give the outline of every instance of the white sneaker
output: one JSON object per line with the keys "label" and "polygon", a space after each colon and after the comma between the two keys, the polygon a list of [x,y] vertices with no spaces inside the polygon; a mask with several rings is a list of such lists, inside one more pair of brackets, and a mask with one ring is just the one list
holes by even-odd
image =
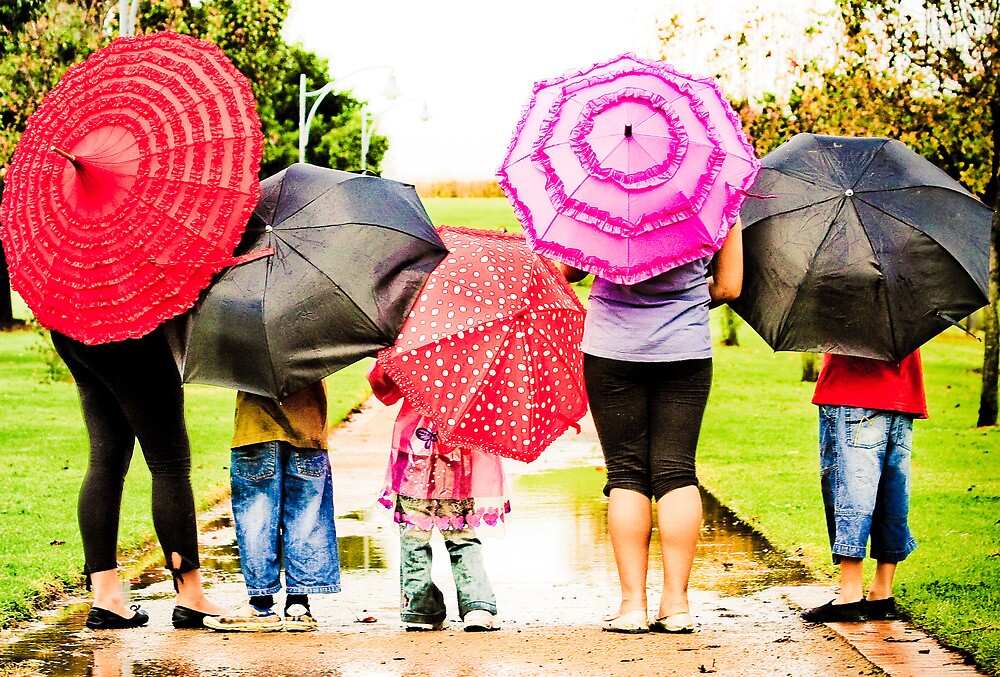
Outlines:
{"label": "white sneaker", "polygon": [[496,620],[494,615],[485,610],[477,609],[469,612],[464,618],[464,630],[467,632],[481,632],[499,630],[499,624]]}
{"label": "white sneaker", "polygon": [[429,623],[407,622],[406,625],[406,631],[411,632],[436,631],[444,630],[444,621],[437,623]]}
{"label": "white sneaker", "polygon": [[311,614],[308,608],[300,604],[295,604],[290,606],[285,610],[284,623],[284,629],[288,632],[300,632],[313,631],[317,630],[318,625],[316,620]]}

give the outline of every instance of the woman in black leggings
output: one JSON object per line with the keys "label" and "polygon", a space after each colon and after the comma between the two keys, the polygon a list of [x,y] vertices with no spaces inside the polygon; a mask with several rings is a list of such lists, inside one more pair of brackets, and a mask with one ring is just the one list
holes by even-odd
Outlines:
{"label": "woman in black leggings", "polygon": [[169,569],[173,573],[177,595],[172,621],[175,627],[202,627],[203,616],[220,614],[225,610],[205,597],[200,574],[194,501],[190,480],[190,451],[184,416],[183,390],[180,376],[163,332],[159,329],[141,338],[90,346],[53,331],[52,343],[69,368],[77,384],[90,443],[90,461],[79,498],[78,513],[88,576],[92,585],[94,602],[86,623],[90,628],[116,628],[135,627],[145,624],[149,616],[135,606],[131,612],[125,608],[118,576],[117,541],[123,485],[137,438],[152,478],[152,507],[154,527]]}

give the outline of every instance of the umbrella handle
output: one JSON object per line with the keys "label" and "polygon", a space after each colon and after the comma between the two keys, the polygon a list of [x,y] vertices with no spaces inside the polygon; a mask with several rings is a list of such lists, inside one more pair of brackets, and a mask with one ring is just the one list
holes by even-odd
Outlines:
{"label": "umbrella handle", "polygon": [[220,268],[230,267],[240,265],[262,258],[275,255],[276,251],[273,246],[262,249],[252,251],[242,255],[230,258],[223,262]]}

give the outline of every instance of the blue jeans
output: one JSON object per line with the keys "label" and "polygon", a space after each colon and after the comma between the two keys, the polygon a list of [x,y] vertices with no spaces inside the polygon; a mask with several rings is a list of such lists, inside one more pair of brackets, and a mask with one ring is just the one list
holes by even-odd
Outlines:
{"label": "blue jeans", "polygon": [[912,429],[912,416],[896,412],[841,406],[821,405],[819,411],[819,432],[822,490],[834,563],[838,563],[841,557],[864,558],[869,537],[871,541],[870,556],[876,560],[895,563],[904,560],[917,546],[908,526]]}
{"label": "blue jeans", "polygon": [[288,594],[330,593],[340,591],[340,569],[333,500],[332,475],[327,451],[296,448],[285,442],[273,441],[233,448],[231,467],[232,502],[242,570],[249,596],[272,595],[281,589],[279,574],[283,560],[285,571],[285,582]]}
{"label": "blue jeans", "polygon": [[[400,560],[401,618],[404,622],[435,624],[445,621],[447,613],[442,593],[432,580],[432,551],[431,542],[432,530],[422,530],[400,523],[401,555]],[[464,618],[472,610],[484,610],[496,615],[495,597],[485,571],[481,544],[472,527],[457,530],[449,529],[441,531],[450,558],[452,574],[456,585],[460,617]],[[418,499],[397,496],[397,507],[409,514],[430,514],[427,507],[434,499]],[[471,499],[433,501],[438,504],[436,514],[445,515],[452,506],[456,515],[472,509]]]}

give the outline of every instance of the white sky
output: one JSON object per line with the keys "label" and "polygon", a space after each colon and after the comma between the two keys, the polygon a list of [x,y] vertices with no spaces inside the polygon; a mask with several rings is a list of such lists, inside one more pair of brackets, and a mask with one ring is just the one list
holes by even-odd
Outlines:
{"label": "white sky", "polygon": [[[404,181],[493,179],[534,83],[630,51],[642,57],[658,58],[657,19],[693,10],[691,0],[504,0],[486,3],[480,0],[293,0],[284,31],[286,39],[329,59],[332,76],[359,98],[368,100],[378,116],[377,130],[390,138],[390,149],[383,163],[384,176]],[[714,0],[715,22],[725,23],[748,11],[790,4],[783,0]],[[391,66],[402,95],[393,102],[382,97],[390,70],[380,66]],[[695,75],[711,75],[708,69],[698,70],[699,59],[687,64],[671,59],[672,64]],[[700,47],[717,47],[721,38],[703,34]],[[426,123],[419,120],[425,103],[430,117]],[[318,89],[323,83],[309,83],[309,89]]]}

